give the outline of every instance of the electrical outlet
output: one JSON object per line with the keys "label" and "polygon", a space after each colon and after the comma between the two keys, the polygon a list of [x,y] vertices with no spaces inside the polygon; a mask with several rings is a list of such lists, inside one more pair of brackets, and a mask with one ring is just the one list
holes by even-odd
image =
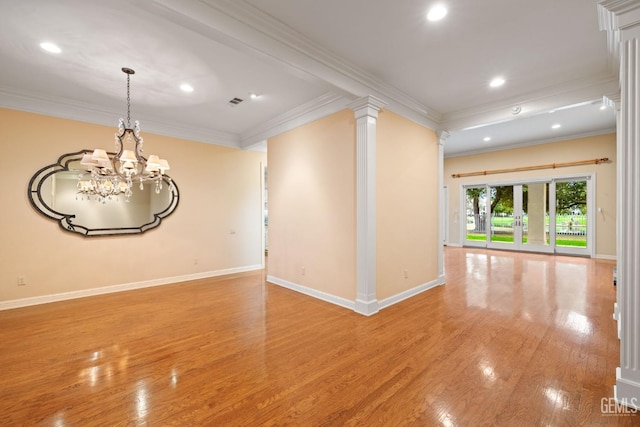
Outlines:
{"label": "electrical outlet", "polygon": [[301,274],[303,277],[306,273],[306,270],[304,266],[302,267],[301,268]]}
{"label": "electrical outlet", "polygon": [[404,271],[404,277],[405,279],[408,278],[408,271],[406,268]]}
{"label": "electrical outlet", "polygon": [[20,286],[25,286],[26,284],[26,277],[24,276],[18,276],[17,279],[17,285]]}
{"label": "electrical outlet", "polygon": [[194,258],[194,265],[198,265],[199,260],[197,259],[199,258]]}

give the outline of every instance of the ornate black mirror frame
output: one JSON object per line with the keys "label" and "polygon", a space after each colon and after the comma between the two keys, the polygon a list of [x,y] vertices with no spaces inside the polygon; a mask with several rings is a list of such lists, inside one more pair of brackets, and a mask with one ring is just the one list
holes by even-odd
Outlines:
{"label": "ornate black mirror frame", "polygon": [[[65,172],[82,172],[70,169],[70,163],[79,162],[84,154],[90,154],[94,151],[85,149],[78,152],[65,154],[59,157],[57,163],[46,166],[37,171],[30,180],[28,186],[28,197],[31,204],[36,211],[48,218],[57,221],[60,227],[67,232],[76,233],[87,237],[100,236],[111,236],[143,233],[159,226],[163,219],[172,214],[177,208],[179,201],[179,191],[175,182],[167,174],[162,177],[164,186],[170,193],[168,206],[159,212],[154,212],[152,220],[139,226],[94,228],[74,223],[77,214],[60,212],[54,209],[47,204],[42,194],[42,188],[45,181],[54,174]],[[112,155],[115,153],[107,153]]]}

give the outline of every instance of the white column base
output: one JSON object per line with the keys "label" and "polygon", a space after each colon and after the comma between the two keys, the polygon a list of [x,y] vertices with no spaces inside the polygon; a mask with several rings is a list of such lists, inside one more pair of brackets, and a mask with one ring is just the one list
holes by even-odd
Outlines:
{"label": "white column base", "polygon": [[354,310],[355,312],[366,316],[370,316],[377,313],[379,310],[379,305],[378,300],[365,301],[357,299],[356,298]]}
{"label": "white column base", "polygon": [[614,398],[616,402],[620,404],[636,410],[640,410],[640,382],[637,382],[627,379],[621,377],[621,368],[616,368],[616,384],[614,387]]}

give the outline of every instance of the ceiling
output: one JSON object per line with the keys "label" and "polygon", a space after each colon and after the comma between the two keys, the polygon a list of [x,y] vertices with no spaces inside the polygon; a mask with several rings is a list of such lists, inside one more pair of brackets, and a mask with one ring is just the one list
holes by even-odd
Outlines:
{"label": "ceiling", "polygon": [[[386,102],[386,108],[438,131],[444,131],[446,157],[612,132],[616,129],[613,108],[602,104],[603,97],[618,93],[617,70],[608,48],[607,33],[599,30],[597,0],[442,0],[449,10],[443,21],[429,22],[425,15],[436,0],[112,0],[108,2],[93,0],[0,0],[0,106],[116,126],[118,118],[126,115],[126,77],[120,69],[127,66],[136,70],[131,82],[132,119],[140,120],[143,132],[152,132],[210,143],[264,150],[266,138],[344,108],[359,97],[372,95]],[[57,44],[63,52],[52,55],[39,47],[44,40]],[[496,88],[488,87],[491,78],[502,76],[506,84]],[[179,87],[183,82],[191,85],[195,91],[185,94]],[[237,97],[244,101],[232,108],[228,101]]]}

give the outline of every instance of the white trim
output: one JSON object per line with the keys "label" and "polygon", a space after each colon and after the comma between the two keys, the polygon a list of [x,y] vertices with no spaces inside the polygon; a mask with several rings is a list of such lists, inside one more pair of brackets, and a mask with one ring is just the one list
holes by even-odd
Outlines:
{"label": "white trim", "polygon": [[507,150],[525,147],[548,144],[553,143],[591,137],[616,133],[616,127],[603,129],[595,131],[578,133],[555,138],[548,138],[522,142],[518,143],[488,147],[474,150],[460,151],[462,152],[445,153],[445,159],[460,157]]}
{"label": "white trim", "polygon": [[[380,301],[376,301],[373,308],[371,302],[361,301],[353,301],[298,284],[279,278],[273,276],[267,275],[266,280],[268,282],[332,304],[340,306],[344,308],[350,309],[360,314],[368,316],[375,314],[381,309],[391,306],[445,283],[445,276],[441,275],[436,279],[400,293]],[[375,310],[367,310],[367,307]]]}
{"label": "white trim", "polygon": [[640,161],[637,149],[640,132],[639,125],[640,100],[637,89],[640,82],[638,60],[640,56],[640,3],[636,0],[608,0],[599,2],[599,6],[608,10],[608,14],[601,10],[601,14],[609,15],[600,22],[611,26],[607,29],[610,36],[620,41],[620,70],[619,79],[621,96],[617,116],[617,176],[618,198],[617,223],[617,302],[619,311],[620,367],[616,368],[616,384],[614,388],[615,400],[627,406],[630,401],[636,409],[640,400],[640,344],[637,321],[640,310],[638,303],[640,295],[640,265],[636,262],[640,255],[639,237],[634,227],[640,219],[640,186],[636,175]]}
{"label": "white trim", "polygon": [[321,96],[290,110],[248,130],[241,134],[241,146],[246,149],[260,142],[298,127],[330,115],[347,108],[347,105],[353,100],[333,93],[326,93]]}
{"label": "white trim", "polygon": [[[260,163],[260,184],[261,204],[260,202],[261,222],[260,226],[261,232],[261,257],[263,269],[265,266],[265,255],[268,250],[268,241],[267,243],[268,235],[268,196],[267,189],[265,186],[265,170],[268,174],[268,171],[266,162],[262,161]],[[265,207],[267,208],[267,215],[265,218]],[[265,223],[267,223],[267,227],[265,230]],[[265,206],[265,200],[267,202],[267,206]]]}
{"label": "white trim", "polygon": [[596,254],[595,257],[597,259],[608,260],[617,261],[617,256],[613,255],[601,254]]}
{"label": "white trim", "polygon": [[444,163],[444,145],[450,134],[445,131],[437,131],[438,157],[438,198],[437,202],[438,212],[438,252],[437,256],[438,274],[439,276],[444,274],[444,245],[447,239],[447,234],[445,230],[446,223],[445,216],[448,211],[445,199]]}
{"label": "white trim", "polygon": [[[463,186],[470,187],[481,187],[485,185],[492,186],[506,186],[522,184],[539,183],[544,183],[549,182],[552,180],[558,181],[573,180],[578,180],[582,178],[586,180],[592,179],[592,175],[596,172],[588,172],[582,173],[560,175],[550,175],[542,177],[536,177],[528,179],[526,177],[522,179],[513,179],[501,181],[480,181],[476,183],[472,182],[460,184]],[[483,177],[481,176],[477,178]]]}
{"label": "white trim", "polygon": [[640,403],[639,399],[640,393],[640,383],[627,378],[623,378],[621,368],[617,366],[616,371],[616,385],[614,385],[614,400],[618,403],[637,410],[640,410]]}
{"label": "white trim", "polygon": [[376,217],[377,213],[376,200],[377,189],[376,184],[376,167],[377,163],[376,144],[376,134],[378,113],[386,103],[372,96],[359,98],[348,106],[354,111],[356,122],[356,292],[356,311],[367,316],[378,312],[376,259],[377,251]]}
{"label": "white trim", "polygon": [[241,267],[177,276],[142,281],[103,287],[33,297],[4,301],[0,301],[0,311],[42,304],[95,296],[150,287],[172,284],[198,279],[202,279],[221,276],[259,270],[263,269],[263,265],[253,265],[249,266]]}
{"label": "white trim", "polygon": [[408,110],[413,112],[412,117],[424,123],[429,123],[432,128],[441,120],[441,114],[425,105],[408,94],[387,83],[365,70],[319,45],[309,38],[256,7],[246,2],[205,0],[197,2],[186,2],[182,0],[155,0],[151,6],[153,13],[160,14],[172,22],[191,29],[208,38],[251,55],[257,55],[297,75],[324,85],[331,85],[335,92],[348,94],[356,98],[371,95],[386,99],[394,110]]}
{"label": "white trim", "polygon": [[[450,131],[463,130],[479,126],[485,126],[515,120],[567,106],[600,99],[603,94],[615,93],[618,88],[618,82],[614,75],[608,72],[604,72],[599,75],[589,78],[580,78],[567,81],[551,86],[497,102],[488,103],[483,105],[448,113],[442,116],[441,127]],[[515,117],[511,109],[514,105],[520,105],[523,111]]]}
{"label": "white trim", "polygon": [[443,206],[443,212],[444,212],[442,221],[443,221],[442,229],[443,235],[442,243],[444,246],[448,245],[450,237],[449,236],[449,212],[450,208],[449,203],[449,189],[448,185],[443,185],[442,188],[443,194],[443,198],[442,202]]}
{"label": "white trim", "polygon": [[400,302],[410,298],[437,286],[443,285],[445,282],[445,278],[444,273],[436,279],[392,296],[379,301],[379,308],[383,309]]}
{"label": "white trim", "polygon": [[366,301],[362,300],[356,299],[354,307],[354,311],[359,314],[369,317],[379,312],[380,308],[379,305],[379,301],[376,299]]}
{"label": "white trim", "polygon": [[[71,100],[60,97],[52,98],[37,94],[4,87],[0,87],[0,107],[33,113],[97,124],[116,127],[121,114],[90,104]],[[235,134],[204,128],[198,128],[191,126],[182,126],[147,116],[137,116],[141,123],[143,133],[150,133],[200,142],[236,148],[240,148],[240,138]]]}
{"label": "white trim", "polygon": [[460,248],[465,247],[461,244],[457,243],[452,243],[450,242],[445,245],[445,246],[449,247],[453,247]]}
{"label": "white trim", "polygon": [[346,308],[353,310],[355,310],[355,302],[350,300],[327,293],[276,277],[267,275],[266,280],[268,282],[300,293],[327,302]]}

